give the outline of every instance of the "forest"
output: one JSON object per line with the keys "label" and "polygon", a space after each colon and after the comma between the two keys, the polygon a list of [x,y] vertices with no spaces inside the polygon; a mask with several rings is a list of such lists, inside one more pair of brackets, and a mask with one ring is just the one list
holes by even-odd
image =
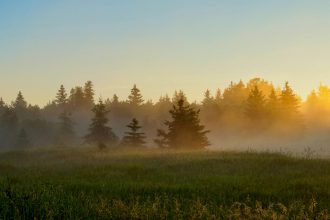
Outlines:
{"label": "forest", "polygon": [[24,96],[20,90],[15,100],[10,103],[6,103],[0,99],[0,148],[4,150],[40,147],[90,146],[96,143],[100,148],[122,146],[140,147],[199,148],[240,149],[240,147],[262,148],[266,149],[275,146],[279,149],[290,151],[296,148],[305,149],[311,144],[322,149],[326,142],[330,140],[330,88],[321,84],[318,89],[312,91],[305,101],[301,99],[288,82],[275,86],[269,81],[259,78],[255,78],[245,82],[231,82],[227,88],[222,88],[212,92],[208,89],[204,93],[204,99],[200,102],[190,101],[182,90],[175,91],[173,95],[162,95],[156,103],[151,100],[144,100],[143,91],[134,84],[126,99],[121,99],[115,94],[111,97],[102,100],[95,96],[95,89],[92,82],[88,81],[82,86],[77,86],[69,90],[62,85],[55,91],[53,100],[42,108],[28,103],[28,98]]}

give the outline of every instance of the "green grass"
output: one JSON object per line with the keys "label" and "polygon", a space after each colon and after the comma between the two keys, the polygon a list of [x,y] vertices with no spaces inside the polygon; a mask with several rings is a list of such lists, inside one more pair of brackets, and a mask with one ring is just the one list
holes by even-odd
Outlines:
{"label": "green grass", "polygon": [[302,218],[316,218],[327,219],[327,210],[330,210],[330,160],[318,159],[300,159],[278,154],[260,153],[217,152],[209,151],[178,152],[155,150],[141,150],[113,149],[106,151],[99,151],[95,149],[59,149],[55,150],[36,150],[17,152],[0,153],[0,219],[110,219],[226,219],[267,218],[271,219]]}

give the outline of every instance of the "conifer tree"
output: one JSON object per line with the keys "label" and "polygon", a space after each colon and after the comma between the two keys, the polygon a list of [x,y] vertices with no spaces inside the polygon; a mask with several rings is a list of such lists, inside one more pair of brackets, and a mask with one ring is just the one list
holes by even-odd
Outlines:
{"label": "conifer tree", "polygon": [[249,119],[255,122],[264,119],[265,115],[265,101],[264,97],[262,93],[258,88],[258,86],[255,86],[250,92],[250,93],[247,100],[246,109],[245,113]]}
{"label": "conifer tree", "polygon": [[93,83],[91,81],[87,81],[84,86],[84,90],[83,90],[85,101],[86,107],[91,108],[94,104],[94,97],[95,93],[93,87]]}
{"label": "conifer tree", "polygon": [[220,105],[222,101],[222,97],[221,90],[219,89],[217,89],[215,97],[215,103],[218,105]]}
{"label": "conifer tree", "polygon": [[214,103],[214,99],[211,94],[210,90],[207,89],[204,94],[204,98],[202,102],[202,103],[204,106],[208,106]]}
{"label": "conifer tree", "polygon": [[20,148],[26,148],[30,146],[30,142],[28,138],[27,134],[24,128],[22,128],[19,133],[17,139],[16,146]]}
{"label": "conifer tree", "polygon": [[270,94],[266,103],[266,108],[268,120],[271,122],[275,122],[276,120],[279,116],[280,106],[280,102],[278,98],[274,89],[272,89]]}
{"label": "conifer tree", "polygon": [[100,149],[104,148],[109,144],[113,144],[117,141],[117,137],[113,132],[111,128],[107,125],[109,120],[108,121],[107,115],[109,112],[106,108],[106,106],[104,105],[102,100],[99,100],[99,103],[94,106],[92,110],[94,114],[94,118],[93,118],[89,128],[89,132],[85,137],[86,142],[92,144],[96,143]]}
{"label": "conifer tree", "polygon": [[26,109],[27,107],[27,102],[26,102],[24,97],[21,91],[19,91],[19,92],[16,99],[13,103],[13,107],[16,109]]}
{"label": "conifer tree", "polygon": [[63,85],[61,85],[60,88],[57,93],[55,103],[56,101],[56,104],[63,108],[67,103],[68,102],[67,95],[66,91]]}
{"label": "conifer tree", "polygon": [[69,100],[71,106],[75,109],[82,109],[85,105],[85,99],[83,89],[83,88],[78,86],[72,89],[71,88]]}
{"label": "conifer tree", "polygon": [[281,103],[282,114],[286,116],[295,117],[299,114],[299,101],[298,99],[289,85],[289,84],[290,83],[286,82],[283,90],[282,91],[280,99]]}
{"label": "conifer tree", "polygon": [[179,148],[188,149],[200,149],[204,148],[210,144],[206,135],[210,131],[204,130],[204,126],[200,125],[199,115],[199,111],[194,110],[189,104],[185,104],[183,99],[180,99],[173,107],[170,113],[173,121],[165,121],[165,125],[167,126],[168,130],[167,132],[163,130],[159,129],[158,134],[159,139],[155,140],[159,147],[166,147],[174,149],[181,149]]}
{"label": "conifer tree", "polygon": [[140,91],[134,83],[133,89],[132,87],[131,92],[129,96],[128,97],[128,103],[134,106],[136,106],[136,107],[141,105],[144,101],[140,92]]}
{"label": "conifer tree", "polygon": [[122,141],[122,145],[130,147],[144,147],[145,143],[146,143],[145,140],[146,138],[144,133],[142,132],[138,132],[141,128],[141,126],[139,126],[139,123],[137,119],[133,118],[131,122],[131,123],[126,126],[127,127],[131,130],[127,132],[125,132],[126,136],[124,136]]}
{"label": "conifer tree", "polygon": [[2,98],[1,96],[0,99],[0,108],[4,108],[5,107],[5,103]]}

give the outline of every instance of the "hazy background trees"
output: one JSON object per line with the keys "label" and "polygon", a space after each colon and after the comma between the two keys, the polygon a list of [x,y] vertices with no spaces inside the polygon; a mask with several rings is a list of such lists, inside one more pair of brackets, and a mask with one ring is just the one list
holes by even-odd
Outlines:
{"label": "hazy background trees", "polygon": [[[220,88],[215,91],[204,90],[204,99],[199,103],[188,99],[183,90],[177,90],[171,95],[163,95],[155,102],[143,99],[143,92],[137,85],[133,85],[126,98],[119,97],[115,94],[109,94],[109,98],[105,98],[102,102],[95,105],[95,92],[93,83],[88,81],[83,85],[70,88],[60,85],[58,91],[54,91],[54,99],[42,108],[28,103],[23,92],[19,91],[15,100],[9,104],[0,99],[0,147],[10,149],[17,147],[19,142],[27,142],[26,147],[41,147],[81,145],[85,143],[86,134],[92,134],[91,122],[96,123],[96,114],[102,106],[104,116],[103,120],[108,120],[103,125],[108,128],[112,128],[111,132],[119,139],[123,139],[121,143],[127,142],[128,129],[127,125],[140,127],[138,133],[143,134],[144,146],[157,146],[153,141],[157,136],[157,128],[169,133],[168,124],[163,122],[173,120],[173,105],[178,107],[178,103],[182,99],[182,106],[189,106],[189,111],[198,113],[200,124],[205,126],[205,130],[211,131],[207,136],[212,144],[211,147],[263,146],[271,144],[285,146],[306,138],[314,143],[324,143],[330,139],[330,89],[322,84],[318,89],[311,92],[306,101],[302,101],[287,82],[277,87],[264,79],[254,78],[245,83],[242,81],[232,82],[225,88]],[[138,121],[138,125],[133,124],[132,117]],[[190,118],[188,123],[192,124],[194,119]],[[179,128],[175,133],[179,132]]]}

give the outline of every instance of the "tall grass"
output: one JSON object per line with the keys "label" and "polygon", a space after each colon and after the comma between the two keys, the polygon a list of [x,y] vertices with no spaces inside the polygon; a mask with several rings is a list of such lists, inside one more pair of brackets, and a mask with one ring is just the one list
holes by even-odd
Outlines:
{"label": "tall grass", "polygon": [[327,219],[330,206],[330,161],[318,159],[300,159],[278,154],[258,153],[213,152],[207,151],[179,152],[152,150],[142,150],[113,149],[106,151],[99,151],[92,149],[62,149],[58,150],[35,150],[15,152],[0,153],[0,219],[153,219],[285,219],[289,218],[304,219]]}

